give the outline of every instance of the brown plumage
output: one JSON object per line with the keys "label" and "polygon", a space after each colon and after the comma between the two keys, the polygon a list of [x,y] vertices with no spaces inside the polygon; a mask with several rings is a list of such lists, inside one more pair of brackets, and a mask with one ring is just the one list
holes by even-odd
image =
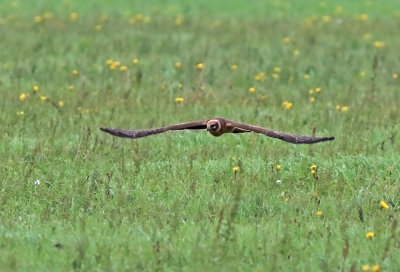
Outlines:
{"label": "brown plumage", "polygon": [[205,129],[214,136],[218,137],[225,133],[238,133],[253,132],[263,134],[267,136],[279,139],[286,142],[297,144],[311,144],[324,141],[334,140],[336,137],[315,137],[295,135],[290,134],[252,125],[231,121],[224,118],[213,118],[202,121],[198,121],[176,124],[158,128],[139,130],[123,130],[119,129],[99,128],[103,131],[118,137],[131,138],[139,138],[174,130],[201,130]]}

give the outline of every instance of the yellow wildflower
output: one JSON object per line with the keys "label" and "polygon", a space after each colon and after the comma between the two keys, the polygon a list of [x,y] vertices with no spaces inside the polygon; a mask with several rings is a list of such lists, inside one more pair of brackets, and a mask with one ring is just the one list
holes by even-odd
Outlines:
{"label": "yellow wildflower", "polygon": [[235,173],[239,171],[239,167],[237,166],[233,167],[232,169]]}
{"label": "yellow wildflower", "polygon": [[69,85],[68,88],[71,92],[72,91],[74,90],[74,85]]}
{"label": "yellow wildflower", "polygon": [[279,170],[281,169],[281,165],[277,164],[279,165],[276,165],[275,169],[276,167],[276,170],[280,171]]}
{"label": "yellow wildflower", "polygon": [[34,18],[34,22],[37,23],[39,23],[43,21],[43,20],[42,16],[35,16]]}
{"label": "yellow wildflower", "polygon": [[337,6],[335,9],[335,13],[337,14],[341,14],[343,11],[343,7],[341,6]]}
{"label": "yellow wildflower", "polygon": [[389,205],[383,200],[382,199],[379,203],[380,207],[383,209],[389,209]]}
{"label": "yellow wildflower", "polygon": [[109,66],[110,69],[113,70],[114,70],[119,67],[120,63],[119,61],[113,61]]}
{"label": "yellow wildflower", "polygon": [[364,41],[365,40],[369,40],[371,38],[371,34],[367,33],[366,32],[363,36]]}
{"label": "yellow wildflower", "polygon": [[291,42],[291,39],[289,37],[285,37],[284,39],[283,37],[283,42],[287,44]]}
{"label": "yellow wildflower", "polygon": [[281,104],[288,110],[293,106],[293,103],[291,102],[285,101]]}
{"label": "yellow wildflower", "polygon": [[336,106],[336,110],[338,110],[339,111],[341,107],[342,106],[338,105]]}
{"label": "yellow wildflower", "polygon": [[310,169],[312,170],[315,169],[313,170],[317,169],[317,165],[314,164],[310,166]]}
{"label": "yellow wildflower", "polygon": [[314,92],[314,90],[312,89],[311,90],[310,88],[309,93],[311,96]]}
{"label": "yellow wildflower", "polygon": [[24,111],[18,111],[16,114],[19,116],[23,116],[24,115]]}
{"label": "yellow wildflower", "polygon": [[33,92],[37,92],[39,89],[39,87],[35,85],[35,86],[32,87]]}
{"label": "yellow wildflower", "polygon": [[368,20],[368,15],[366,14],[361,14],[359,17],[360,20],[364,22]]}
{"label": "yellow wildflower", "polygon": [[375,235],[374,232],[367,232],[365,236],[366,236],[366,238],[370,239],[374,238]]}
{"label": "yellow wildflower", "polygon": [[99,25],[95,25],[94,28],[95,31],[101,31],[102,30],[102,26],[98,24]]}
{"label": "yellow wildflower", "polygon": [[323,212],[322,211],[318,211],[317,210],[316,215],[319,216],[323,215]]}
{"label": "yellow wildflower", "polygon": [[182,89],[183,88],[183,84],[179,83],[178,86],[179,89]]}
{"label": "yellow wildflower", "polygon": [[72,73],[73,75],[77,76],[79,74],[78,70],[73,70]]}
{"label": "yellow wildflower", "polygon": [[60,100],[59,102],[58,100],[58,105],[61,107],[63,107],[65,103],[64,101]]}
{"label": "yellow wildflower", "polygon": [[331,22],[331,17],[329,16],[323,16],[322,19],[322,21],[326,23]]}
{"label": "yellow wildflower", "polygon": [[46,12],[43,14],[43,18],[47,20],[51,19],[52,17],[53,19],[53,14],[50,12]]}
{"label": "yellow wildflower", "polygon": [[394,78],[392,79],[397,79],[398,78],[398,74],[394,73],[392,77]]}
{"label": "yellow wildflower", "polygon": [[181,14],[177,16],[174,22],[174,24],[178,26],[182,24],[184,18],[185,17]]}
{"label": "yellow wildflower", "polygon": [[362,271],[365,272],[369,272],[370,270],[370,266],[367,264],[362,266]]}
{"label": "yellow wildflower", "polygon": [[146,23],[150,23],[151,22],[151,18],[146,16],[147,17],[143,17],[143,22]]}
{"label": "yellow wildflower", "polygon": [[342,112],[347,112],[349,109],[349,107],[347,106],[342,106],[341,109]]}
{"label": "yellow wildflower", "polygon": [[271,75],[273,79],[279,79],[279,75],[280,74],[274,73]]}
{"label": "yellow wildflower", "polygon": [[143,15],[139,13],[140,14],[136,14],[135,17],[136,21],[138,21],[139,22],[143,20],[144,16]]}
{"label": "yellow wildflower", "polygon": [[175,97],[175,102],[180,103],[182,103],[184,100],[185,99],[181,97],[177,97],[176,99]]}
{"label": "yellow wildflower", "polygon": [[315,90],[316,93],[320,93],[322,89],[319,87],[318,86]]}
{"label": "yellow wildflower", "polygon": [[273,69],[275,73],[280,73],[281,72],[281,68],[279,67],[274,67],[274,69]]}
{"label": "yellow wildflower", "polygon": [[385,47],[386,45],[386,43],[382,41],[376,41],[373,43],[374,47],[379,48]]}
{"label": "yellow wildflower", "polygon": [[124,65],[120,67],[120,71],[124,71],[122,72],[127,71],[128,67]]}
{"label": "yellow wildflower", "polygon": [[198,70],[203,70],[204,68],[204,64],[200,62],[200,63],[197,64],[196,67]]}
{"label": "yellow wildflower", "polygon": [[372,268],[372,272],[379,272],[380,270],[380,266],[378,265],[373,265]]}
{"label": "yellow wildflower", "polygon": [[256,91],[255,87],[250,87],[249,90],[250,93],[255,93]]}
{"label": "yellow wildflower", "polygon": [[257,74],[254,78],[254,80],[259,81],[260,81],[265,78],[266,78],[266,76],[265,72],[261,72]]}
{"label": "yellow wildflower", "polygon": [[106,62],[107,65],[112,65],[113,61],[112,59],[108,59]]}
{"label": "yellow wildflower", "polygon": [[40,98],[40,100],[45,101],[47,100],[47,97],[43,95],[41,95]]}
{"label": "yellow wildflower", "polygon": [[232,71],[236,71],[238,69],[238,65],[234,64],[232,66],[231,64],[231,69]]}
{"label": "yellow wildflower", "polygon": [[309,99],[311,103],[314,103],[315,101],[315,97],[310,97],[310,99]]}
{"label": "yellow wildflower", "polygon": [[304,79],[309,79],[310,75],[308,74],[304,74],[303,78],[304,76]]}
{"label": "yellow wildflower", "polygon": [[77,20],[78,18],[78,13],[74,12],[70,14],[70,20],[73,21]]}
{"label": "yellow wildflower", "polygon": [[23,93],[22,94],[21,93],[19,97],[20,101],[25,101],[28,96],[27,94]]}
{"label": "yellow wildflower", "polygon": [[138,65],[139,64],[139,60],[136,58],[132,60],[132,62],[134,65]]}
{"label": "yellow wildflower", "polygon": [[182,63],[180,62],[176,62],[174,65],[175,68],[178,69],[182,67]]}

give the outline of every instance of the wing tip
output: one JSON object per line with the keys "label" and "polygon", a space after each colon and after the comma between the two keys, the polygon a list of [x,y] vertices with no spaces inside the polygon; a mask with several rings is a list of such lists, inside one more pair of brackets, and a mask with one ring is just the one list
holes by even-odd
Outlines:
{"label": "wing tip", "polygon": [[315,143],[327,141],[331,141],[335,140],[335,137],[333,136],[329,136],[331,137],[316,138],[316,141],[312,143]]}
{"label": "wing tip", "polygon": [[138,138],[143,137],[148,135],[140,135],[140,130],[138,136],[138,131],[131,131],[127,130],[115,129],[100,127],[99,129],[104,132],[108,133],[114,136],[125,138]]}
{"label": "wing tip", "polygon": [[99,128],[99,129],[104,132],[109,132],[110,130],[110,129],[102,127]]}
{"label": "wing tip", "polygon": [[315,144],[320,142],[331,141],[335,139],[335,137],[333,136],[329,137],[307,137],[300,139],[296,139],[295,143],[294,141],[293,143],[300,144]]}
{"label": "wing tip", "polygon": [[108,133],[112,135],[122,137],[120,134],[121,133],[117,130],[103,127],[100,127],[99,129],[104,132]]}

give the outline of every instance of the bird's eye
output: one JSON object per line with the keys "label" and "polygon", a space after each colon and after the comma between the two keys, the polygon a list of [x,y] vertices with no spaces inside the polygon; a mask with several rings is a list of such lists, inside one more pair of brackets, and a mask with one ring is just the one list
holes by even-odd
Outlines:
{"label": "bird's eye", "polygon": [[211,124],[211,128],[214,132],[215,131],[218,129],[218,124],[217,123],[212,125]]}

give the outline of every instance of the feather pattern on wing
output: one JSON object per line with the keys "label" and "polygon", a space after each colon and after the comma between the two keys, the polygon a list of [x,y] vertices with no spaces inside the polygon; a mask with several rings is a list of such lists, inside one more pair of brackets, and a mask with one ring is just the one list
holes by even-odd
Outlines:
{"label": "feather pattern on wing", "polygon": [[334,137],[314,137],[298,135],[290,134],[283,132],[276,131],[261,127],[257,126],[240,123],[227,120],[230,126],[248,131],[254,131],[252,132],[263,134],[270,137],[279,139],[286,142],[297,144],[311,144],[324,141],[334,140],[336,138]]}
{"label": "feather pattern on wing", "polygon": [[191,129],[189,130],[205,129],[207,121],[198,121],[196,122],[190,122],[177,124],[164,127],[148,129],[138,130],[123,130],[119,129],[101,128],[99,129],[101,130],[115,136],[127,138],[139,138],[161,133],[173,130],[180,130]]}

